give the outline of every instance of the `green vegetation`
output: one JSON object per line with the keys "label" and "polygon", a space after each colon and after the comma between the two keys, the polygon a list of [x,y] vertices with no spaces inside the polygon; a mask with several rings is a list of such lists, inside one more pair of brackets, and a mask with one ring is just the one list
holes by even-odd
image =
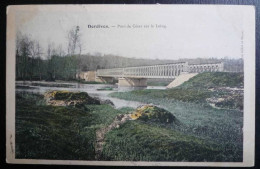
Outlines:
{"label": "green vegetation", "polygon": [[[239,81],[238,77],[232,78],[224,73],[202,73],[210,78],[201,82],[204,77],[196,76],[179,87],[166,90],[137,90],[129,92],[124,92],[113,93],[112,95],[120,98],[155,104],[165,109],[150,105],[141,107],[135,110],[131,108],[125,107],[117,110],[108,105],[100,105],[93,102],[85,103],[78,106],[47,106],[41,95],[22,93],[16,95],[16,158],[49,159],[90,160],[95,160],[96,136],[96,131],[108,127],[113,122],[118,114],[134,113],[129,117],[136,117],[114,129],[106,133],[100,160],[145,161],[212,161],[241,162],[243,158],[243,111],[232,109],[217,109],[210,106],[206,102],[208,98],[223,98],[228,94],[232,96],[236,95],[235,91],[230,92],[226,87],[239,87],[242,83],[234,86],[235,82],[229,82],[223,79],[221,83],[216,79],[223,77],[229,78],[233,81]],[[87,93],[80,92],[76,93],[54,91],[56,92],[50,92],[55,100],[86,100],[91,99]],[[223,103],[225,106],[234,107],[232,97],[228,97],[215,105]],[[243,98],[242,95],[238,94],[236,98]],[[233,75],[231,76],[240,76],[240,74]]]}
{"label": "green vegetation", "polygon": [[163,82],[159,81],[148,81],[147,84],[149,86],[166,86],[171,82],[165,81],[161,81]]}
{"label": "green vegetation", "polygon": [[205,89],[219,87],[243,87],[244,78],[243,73],[235,73],[217,72],[206,72],[198,74],[188,81],[184,82],[181,86],[181,88],[186,88],[184,89],[190,88],[201,89]]}
{"label": "green vegetation", "polygon": [[215,106],[228,109],[237,108],[240,110],[243,110],[243,96],[239,95],[238,96],[228,99],[221,101],[216,103]]}
{"label": "green vegetation", "polygon": [[133,113],[135,109],[131,107],[123,107],[119,109],[121,112],[124,112],[124,114],[129,113]]}
{"label": "green vegetation", "polygon": [[95,156],[95,149],[94,149],[96,133],[95,134],[96,129],[106,126],[111,123],[117,114],[122,114],[122,112],[118,111],[107,105],[85,105],[77,108],[73,107],[49,106],[46,105],[42,95],[24,93],[16,94],[16,158],[21,159],[47,159],[80,160],[94,160]]}
{"label": "green vegetation", "polygon": [[162,90],[158,89],[152,89],[136,90],[126,93],[119,92],[110,94],[110,96],[115,97],[123,98],[124,100],[129,94],[130,98],[132,96],[140,97],[138,96],[148,96],[151,98],[171,99],[172,99],[189,102],[198,102],[205,101],[206,98],[209,97],[210,92],[202,90],[185,89],[179,88],[175,88],[173,89]]}
{"label": "green vegetation", "polygon": [[[213,92],[207,89],[213,88],[226,87],[239,87],[243,86],[243,73],[234,73],[216,72],[212,73],[206,72],[197,75],[189,80],[190,81],[185,82],[180,86],[175,88],[163,90],[146,89],[142,90],[136,90],[129,92],[121,93],[123,92],[113,93],[109,96],[130,100],[136,100],[140,101],[137,97],[145,96],[151,99],[157,99],[157,98],[181,101],[186,102],[194,102],[203,104],[206,103],[206,99],[212,97],[216,97],[223,96],[231,94],[227,91],[217,89]],[[233,94],[233,98],[231,98],[229,102],[223,102],[217,105],[226,108],[241,108],[243,105],[243,99],[241,99],[241,95],[237,94]],[[230,102],[234,102],[234,104],[230,104]],[[225,105],[225,103],[228,104],[229,105]]]}
{"label": "green vegetation", "polygon": [[111,87],[103,87],[105,88],[100,88],[96,90],[103,91],[110,91],[114,89]]}
{"label": "green vegetation", "polygon": [[[218,89],[222,87],[238,87],[243,85],[243,76],[239,73],[222,73],[219,72],[215,73],[203,73],[194,77],[179,87],[165,90],[137,90],[129,92],[116,92],[109,95],[115,97],[122,99],[138,101],[150,104],[158,105],[166,109],[170,112],[174,114],[176,118],[180,121],[182,125],[164,126],[166,127],[184,134],[195,136],[209,142],[215,143],[220,151],[225,153],[222,154],[224,160],[235,158],[237,161],[241,161],[243,156],[242,152],[243,148],[243,112],[238,109],[233,109],[243,105],[243,93],[237,94],[233,91]],[[227,109],[218,109],[211,107],[205,99],[213,97],[223,97],[225,96],[229,96],[223,100],[223,105],[220,106]],[[215,90],[208,90],[208,88],[212,88]],[[204,75],[209,78],[203,78]],[[220,102],[215,105],[222,104],[221,102]]]}
{"label": "green vegetation", "polygon": [[210,142],[191,136],[182,134],[179,132],[139,121],[129,121],[124,124],[118,129],[113,130],[107,134],[103,151],[103,159],[106,160],[136,161],[190,161],[188,162],[197,161],[242,161],[238,154],[230,155],[230,151],[227,146],[225,150],[220,148],[220,146]]}

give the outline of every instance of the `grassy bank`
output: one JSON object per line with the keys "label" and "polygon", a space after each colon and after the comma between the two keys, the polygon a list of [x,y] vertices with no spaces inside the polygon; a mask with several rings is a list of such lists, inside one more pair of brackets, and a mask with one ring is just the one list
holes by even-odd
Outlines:
{"label": "grassy bank", "polygon": [[171,82],[169,81],[161,81],[163,82],[159,81],[147,81],[147,85],[150,86],[166,86]]}
{"label": "grassy bank", "polygon": [[86,105],[80,108],[71,107],[51,106],[45,105],[45,103],[42,96],[33,94],[24,93],[16,95],[16,158],[21,159],[50,159],[85,160],[94,160],[95,154],[94,143],[95,145],[95,133],[96,129],[103,127],[111,123],[117,114],[122,114],[123,112],[114,109],[108,105]]}
{"label": "grassy bank", "polygon": [[[234,96],[234,94],[224,90],[218,90],[222,87],[239,87],[243,86],[243,75],[240,73],[224,73],[218,72],[216,73],[202,73],[194,77],[180,86],[176,88],[164,90],[139,90],[128,92],[120,92],[109,94],[113,97],[116,97],[121,99],[137,101],[158,105],[165,108],[176,116],[183,125],[181,126],[170,126],[171,129],[185,134],[194,136],[215,143],[219,149],[223,152],[227,151],[229,153],[224,153],[221,155],[228,157],[225,159],[232,159],[231,156],[240,161],[242,160],[243,138],[243,112],[238,109],[229,109],[229,106],[225,109],[217,109],[210,106],[206,101],[207,98],[212,97],[221,97],[224,95],[229,95]],[[236,104],[236,95],[231,102]],[[243,104],[243,100],[240,99],[238,104]],[[207,90],[212,88],[216,90]],[[227,106],[225,103],[223,107]]]}
{"label": "grassy bank", "polygon": [[119,128],[114,130],[110,132],[106,135],[106,144],[104,145],[103,156],[103,160],[138,161],[189,161],[187,162],[198,161],[242,161],[238,154],[231,155],[228,149],[224,149],[218,145],[207,141],[172,130],[166,128],[145,123],[137,120],[138,121],[129,121]]}
{"label": "grassy bank", "polygon": [[[146,96],[150,98],[168,99],[186,102],[193,102],[202,103],[206,101],[206,98],[217,96],[222,96],[229,93],[227,91],[219,90],[212,91],[207,89],[223,87],[235,88],[236,87],[243,87],[243,74],[239,73],[229,73],[219,72],[211,73],[205,72],[198,75],[185,82],[180,86],[175,88],[164,90],[156,90],[152,89],[136,90],[125,93],[112,93],[111,96],[129,100],[132,100],[130,96],[135,96],[137,97],[142,96]],[[235,99],[231,101],[238,102],[242,102],[242,99]],[[238,103],[239,106],[243,103]]]}
{"label": "grassy bank", "polygon": [[185,82],[179,87],[184,88],[207,89],[217,87],[243,87],[244,83],[243,78],[244,80],[244,76],[243,73],[238,73],[220,72],[205,72],[199,74],[188,81]]}

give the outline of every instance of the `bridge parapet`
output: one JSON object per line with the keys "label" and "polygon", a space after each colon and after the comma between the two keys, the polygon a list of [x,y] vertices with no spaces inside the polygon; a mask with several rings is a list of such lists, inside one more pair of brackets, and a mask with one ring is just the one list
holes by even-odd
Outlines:
{"label": "bridge parapet", "polygon": [[113,69],[101,69],[97,70],[97,76],[108,77],[119,77],[138,78],[174,78],[177,76],[179,76],[182,72],[186,72],[188,69],[187,64],[188,66],[187,62],[180,62],[182,63],[177,63],[161,65],[144,66],[136,67],[119,68]]}
{"label": "bridge parapet", "polygon": [[199,64],[189,65],[189,69],[188,67],[190,73],[194,73],[209,72],[217,72],[224,71],[224,66],[223,62],[219,63],[215,63],[203,64]]}
{"label": "bridge parapet", "polygon": [[176,63],[160,65],[145,66],[135,67],[118,68],[110,69],[98,69],[97,72],[97,77],[108,77],[125,78],[123,77],[132,78],[167,78],[172,79],[184,73],[195,73],[208,72],[212,72],[223,71],[224,69],[223,63],[205,64],[193,65],[189,65],[188,62],[182,62],[180,63]]}

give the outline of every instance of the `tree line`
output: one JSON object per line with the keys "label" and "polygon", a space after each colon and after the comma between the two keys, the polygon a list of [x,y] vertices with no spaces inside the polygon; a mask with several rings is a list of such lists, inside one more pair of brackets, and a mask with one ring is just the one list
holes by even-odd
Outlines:
{"label": "tree line", "polygon": [[81,55],[82,44],[80,40],[81,35],[79,29],[79,25],[69,31],[67,35],[68,44],[67,49],[67,54],[63,49],[61,45],[56,46],[53,42],[48,44],[46,53],[43,49],[38,41],[33,39],[28,35],[18,32],[16,38],[16,80],[47,80],[52,81],[57,79],[64,80],[70,80],[75,79],[76,74],[79,70],[78,68],[80,55]]}
{"label": "tree line", "polygon": [[16,39],[16,80],[45,80],[49,81],[60,80],[76,80],[76,74],[82,71],[94,71],[98,69],[116,68],[121,67],[142,66],[171,63],[182,62],[188,62],[191,64],[198,64],[209,63],[224,62],[224,68],[226,71],[237,72],[243,72],[243,59],[231,59],[227,57],[222,59],[210,58],[183,59],[175,60],[146,59],[129,58],[110,54],[102,55],[101,53],[87,54],[81,54],[83,43],[81,40],[80,26],[76,26],[67,32],[67,46],[66,53],[61,45],[56,46],[56,43],[49,43],[45,52],[41,46],[39,41],[35,40],[28,35],[18,32]]}

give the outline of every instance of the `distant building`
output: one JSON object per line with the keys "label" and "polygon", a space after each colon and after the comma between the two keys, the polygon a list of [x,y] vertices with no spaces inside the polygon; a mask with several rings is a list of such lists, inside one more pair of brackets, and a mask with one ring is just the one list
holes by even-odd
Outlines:
{"label": "distant building", "polygon": [[81,72],[76,74],[76,78],[79,79],[87,81],[95,81],[96,75],[96,71],[87,71],[85,72]]}

